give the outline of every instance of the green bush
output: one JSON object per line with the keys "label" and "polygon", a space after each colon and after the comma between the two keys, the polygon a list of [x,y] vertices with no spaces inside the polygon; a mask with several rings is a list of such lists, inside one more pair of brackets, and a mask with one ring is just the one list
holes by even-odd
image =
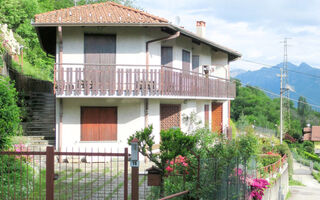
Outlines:
{"label": "green bush", "polygon": [[17,105],[17,93],[12,83],[10,83],[10,79],[0,76],[0,117],[0,149],[3,149],[9,147],[10,143],[10,136],[18,135],[19,134],[21,130],[20,123],[20,110],[18,106]]}
{"label": "green bush", "polygon": [[281,156],[279,155],[268,155],[262,154],[264,155],[260,155],[258,161],[259,159],[259,161],[262,165],[263,166],[267,166],[276,162],[280,160],[281,158]]}
{"label": "green bush", "polygon": [[238,150],[241,156],[246,160],[247,160],[252,156],[257,154],[259,150],[259,142],[256,135],[253,133],[248,132],[247,134],[239,136],[238,143],[239,147]]}
{"label": "green bush", "polygon": [[318,172],[312,172],[313,177],[320,183],[320,172],[316,173]]}
{"label": "green bush", "polygon": [[310,153],[305,151],[304,153],[306,156],[308,158],[314,161],[320,162],[320,160],[319,156],[315,155],[316,154],[312,154]]}
{"label": "green bush", "polygon": [[314,152],[314,146],[313,142],[309,141],[305,141],[302,143],[303,149],[309,153],[313,154]]}

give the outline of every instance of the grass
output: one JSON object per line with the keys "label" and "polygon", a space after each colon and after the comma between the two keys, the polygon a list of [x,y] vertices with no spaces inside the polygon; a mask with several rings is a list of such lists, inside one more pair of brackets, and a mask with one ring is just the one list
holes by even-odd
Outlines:
{"label": "grass", "polygon": [[289,186],[306,186],[304,184],[297,180],[291,179],[289,181]]}
{"label": "grass", "polygon": [[288,200],[290,198],[292,194],[290,190],[289,190],[285,198],[285,200]]}
{"label": "grass", "polygon": [[313,177],[320,183],[320,172],[316,173],[317,172],[312,172]]}
{"label": "grass", "polygon": [[27,197],[30,199],[37,198],[42,197],[40,198],[45,198],[46,178],[46,171],[38,168],[32,168],[24,159],[16,158],[13,156],[9,156],[3,155],[5,156],[0,156],[0,177],[1,181],[0,188],[0,197],[6,199],[23,199]]}
{"label": "grass", "polygon": [[48,69],[41,69],[31,64],[25,59],[24,58],[22,70],[21,67],[21,65],[12,60],[12,67],[19,72],[25,75],[28,75],[34,78],[42,80],[53,81],[53,75],[52,75],[50,70],[52,67],[52,70],[54,66],[50,66],[46,68]]}

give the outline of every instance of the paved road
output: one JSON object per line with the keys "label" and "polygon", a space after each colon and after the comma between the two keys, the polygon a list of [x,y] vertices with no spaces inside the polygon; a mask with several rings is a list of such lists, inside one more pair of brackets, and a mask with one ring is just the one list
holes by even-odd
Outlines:
{"label": "paved road", "polygon": [[291,196],[288,200],[319,200],[320,198],[320,184],[315,180],[311,174],[310,168],[300,164],[295,161],[294,160],[293,171],[293,179],[297,180],[301,182],[307,186],[290,186]]}

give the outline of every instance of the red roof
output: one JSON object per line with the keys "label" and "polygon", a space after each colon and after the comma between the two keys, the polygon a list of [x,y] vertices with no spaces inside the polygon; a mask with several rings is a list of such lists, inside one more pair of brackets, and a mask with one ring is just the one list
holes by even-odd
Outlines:
{"label": "red roof", "polygon": [[91,23],[95,24],[104,23],[121,23],[125,24],[136,23],[146,23],[151,24],[168,23],[168,20],[149,14],[140,10],[128,7],[112,2],[105,2],[103,3],[91,4],[73,7],[57,10],[35,15],[34,24],[72,24],[84,24]]}

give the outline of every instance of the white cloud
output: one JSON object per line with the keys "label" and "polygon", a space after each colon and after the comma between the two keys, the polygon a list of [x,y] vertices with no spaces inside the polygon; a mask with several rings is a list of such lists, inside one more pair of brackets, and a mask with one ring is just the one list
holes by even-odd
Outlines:
{"label": "white cloud", "polygon": [[[150,13],[166,18],[175,23],[176,16],[180,16],[180,25],[191,31],[195,31],[195,24],[197,20],[204,20],[207,24],[207,38],[217,43],[239,51],[245,59],[273,65],[280,63],[283,59],[283,44],[281,42],[284,37],[290,37],[288,51],[289,61],[296,64],[305,62],[315,67],[320,67],[320,42],[319,38],[320,32],[318,15],[316,11],[320,6],[320,2],[314,1],[308,4],[303,4],[299,1],[286,0],[278,1],[273,0],[267,1],[255,1],[251,0],[237,1],[233,0],[227,1],[210,1],[201,0],[197,1],[185,0],[180,0],[174,1],[170,0],[154,1],[140,0],[137,3]],[[246,63],[242,61],[236,61],[231,64],[232,67],[251,70],[264,67],[260,65]]]}

